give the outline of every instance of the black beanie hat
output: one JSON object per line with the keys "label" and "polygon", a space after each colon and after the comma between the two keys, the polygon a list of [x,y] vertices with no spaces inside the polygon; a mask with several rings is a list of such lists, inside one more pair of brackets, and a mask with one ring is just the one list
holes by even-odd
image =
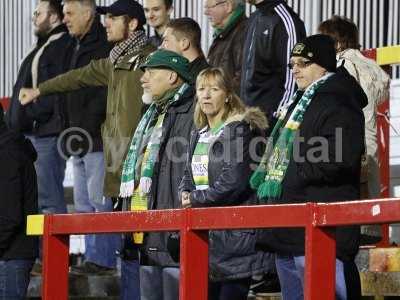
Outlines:
{"label": "black beanie hat", "polygon": [[296,56],[303,57],[317,64],[325,69],[330,72],[336,72],[336,56],[335,45],[334,41],[330,36],[321,34],[316,35],[311,35],[295,45],[291,53],[291,57]]}

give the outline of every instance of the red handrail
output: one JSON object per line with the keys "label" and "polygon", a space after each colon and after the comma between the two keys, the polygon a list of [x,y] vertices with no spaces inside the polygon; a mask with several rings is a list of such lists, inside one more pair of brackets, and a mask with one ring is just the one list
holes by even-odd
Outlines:
{"label": "red handrail", "polygon": [[3,97],[5,98],[0,98],[0,103],[2,106],[4,111],[7,111],[9,106],[10,100],[8,97]]}
{"label": "red handrail", "polygon": [[[384,198],[388,198],[390,195],[390,155],[389,151],[390,139],[389,121],[390,101],[389,99],[378,105],[377,128],[378,154],[380,172],[380,184],[381,192],[380,197]],[[382,235],[382,239],[378,246],[382,247],[386,247],[390,246],[389,233],[389,224],[382,224],[381,229]],[[369,49],[362,51],[363,55],[367,57],[376,61],[377,59],[377,48],[373,49]],[[381,66],[386,72],[390,73],[391,68],[390,64],[385,66]]]}
{"label": "red handrail", "polygon": [[388,199],[334,203],[329,204],[317,203],[265,206],[255,206],[165,210],[141,212],[126,212],[54,215],[46,215],[43,237],[43,278],[42,295],[44,300],[68,299],[68,274],[69,234],[106,233],[144,231],[172,231],[179,230],[181,234],[180,279],[180,300],[206,300],[208,280],[208,230],[223,229],[283,227],[303,227],[306,231],[305,253],[306,257],[305,272],[305,300],[335,299],[335,238],[328,229],[337,226],[355,224],[378,224],[400,222],[400,198],[397,199]]}

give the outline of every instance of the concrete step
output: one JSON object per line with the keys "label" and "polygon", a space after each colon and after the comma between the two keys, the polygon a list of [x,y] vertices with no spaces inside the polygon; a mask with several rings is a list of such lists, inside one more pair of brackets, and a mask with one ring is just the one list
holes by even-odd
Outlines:
{"label": "concrete step", "polygon": [[[120,300],[120,297],[85,297],[75,296],[71,296],[67,298],[71,300]],[[28,297],[27,300],[41,300],[41,297]]]}
{"label": "concrete step", "polygon": [[[120,276],[69,276],[69,295],[71,299],[105,299],[109,300],[114,299],[118,299],[119,295],[120,285]],[[41,292],[41,285],[42,283],[41,276],[32,276],[28,289],[28,299],[40,298]]]}
{"label": "concrete step", "polygon": [[375,272],[400,272],[400,248],[394,247],[387,248],[377,248],[369,250],[369,270]]}
{"label": "concrete step", "polygon": [[[105,299],[109,300],[118,298],[120,287],[120,277],[117,275],[113,276],[69,276],[69,291],[70,299]],[[400,299],[400,272],[374,272],[366,271],[360,273],[362,289],[363,299],[373,299],[376,297],[381,297],[375,299]],[[28,289],[28,299],[39,299],[41,292],[41,276],[33,276]],[[255,296],[249,297],[249,300],[281,300],[280,293],[271,293],[269,294],[258,294]],[[388,298],[381,298],[383,297],[390,297]],[[395,296],[397,298],[391,298]]]}
{"label": "concrete step", "polygon": [[362,294],[368,296],[400,296],[400,272],[372,272],[368,271],[366,272],[362,272],[360,273],[362,289]]}

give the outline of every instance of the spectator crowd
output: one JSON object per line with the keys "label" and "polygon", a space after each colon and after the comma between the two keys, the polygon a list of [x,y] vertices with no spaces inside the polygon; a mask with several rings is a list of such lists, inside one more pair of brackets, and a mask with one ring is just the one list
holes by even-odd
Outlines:
{"label": "spectator crowd", "polygon": [[[175,209],[179,208],[345,201],[380,197],[376,122],[378,105],[388,97],[389,77],[375,62],[364,57],[360,51],[357,26],[346,17],[334,16],[318,25],[318,34],[307,36],[303,21],[283,0],[202,0],[204,11],[213,29],[213,42],[206,56],[201,47],[202,30],[196,21],[187,17],[172,19],[173,0],[144,0],[142,5],[134,0],[117,0],[109,6],[100,7],[92,0],[39,0],[32,19],[37,42],[22,61],[7,112],[0,111],[0,245],[0,299],[25,299],[30,277],[41,272],[42,249],[38,240],[25,234],[26,215],[67,213],[63,184],[67,159],[72,158],[74,213]],[[209,300],[244,300],[252,293],[281,291],[284,300],[304,299],[304,229],[277,228],[265,230],[225,230],[209,232]],[[175,300],[179,298],[179,234],[175,232],[130,233],[85,235],[84,263],[69,268],[72,275],[114,275],[119,255],[121,278],[121,300]],[[360,244],[380,239],[376,231],[349,226],[337,228],[336,299],[352,300],[361,298],[360,279],[355,260]],[[256,7],[248,18],[245,13],[246,2]],[[146,33],[146,24],[153,29],[153,37]]]}

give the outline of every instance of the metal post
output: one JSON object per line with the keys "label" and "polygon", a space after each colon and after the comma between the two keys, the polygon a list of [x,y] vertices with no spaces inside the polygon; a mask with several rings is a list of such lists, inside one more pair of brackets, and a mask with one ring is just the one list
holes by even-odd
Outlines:
{"label": "metal post", "polygon": [[[389,99],[378,106],[377,127],[378,154],[380,170],[380,188],[381,192],[380,197],[383,198],[389,198],[390,194],[390,155],[389,151],[390,145],[390,126],[388,122],[390,118],[390,99]],[[382,238],[381,242],[376,245],[379,247],[390,247],[389,232],[389,224],[382,224],[381,227]],[[377,49],[371,49],[363,51],[364,56],[365,56],[376,61],[377,59]],[[390,75],[391,68],[388,64],[387,66],[380,66]]]}
{"label": "metal post", "polygon": [[191,209],[187,209],[186,213],[185,229],[184,227],[180,232],[181,236],[180,247],[180,293],[179,300],[207,300],[208,296],[208,231],[195,231],[190,229]]}
{"label": "metal post", "polygon": [[328,228],[316,227],[314,223],[317,211],[317,204],[310,204],[310,220],[306,226],[305,247],[304,296],[304,300],[319,300],[323,299],[328,300],[335,300],[335,277],[336,269],[335,265],[336,255],[336,243],[334,235],[330,233]]}
{"label": "metal post", "polygon": [[68,300],[68,277],[69,255],[69,235],[52,235],[51,233],[52,215],[46,215],[44,222],[43,245],[43,271],[42,298],[45,300],[51,300],[55,299],[64,300]]}
{"label": "metal post", "polygon": [[[389,198],[390,194],[390,155],[389,157],[390,136],[389,132],[390,130],[390,126],[386,119],[389,119],[390,104],[389,100],[381,104],[378,108],[380,114],[377,119],[377,124],[379,151],[380,172],[381,192],[381,198]],[[383,224],[381,227],[382,234],[382,238],[381,242],[378,246],[385,247],[390,247],[389,230],[389,224]]]}

